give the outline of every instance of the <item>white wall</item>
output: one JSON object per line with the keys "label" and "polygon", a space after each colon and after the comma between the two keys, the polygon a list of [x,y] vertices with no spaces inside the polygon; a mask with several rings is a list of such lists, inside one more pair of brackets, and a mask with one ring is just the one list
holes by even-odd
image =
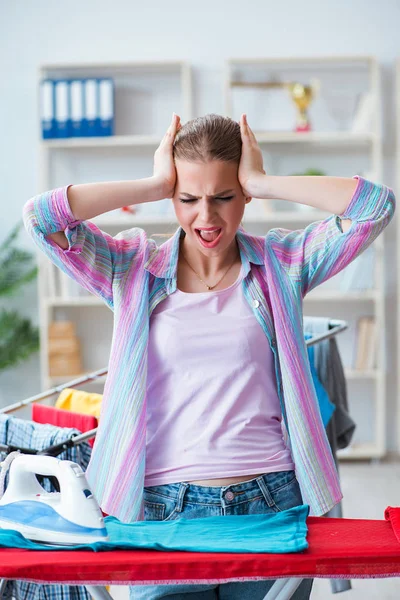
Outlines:
{"label": "white wall", "polygon": [[[362,0],[307,0],[299,2],[293,0],[240,2],[236,0],[203,0],[195,5],[187,0],[141,2],[93,0],[67,0],[61,4],[49,0],[0,0],[0,211],[0,242],[20,216],[23,204],[29,197],[43,190],[38,190],[37,66],[44,63],[182,59],[192,63],[194,84],[194,116],[223,111],[221,70],[225,59],[242,56],[255,57],[304,55],[375,55],[383,67],[383,94],[385,145],[384,182],[395,188],[394,157],[395,148],[394,107],[394,59],[400,55],[399,27],[400,23],[400,2],[393,0],[366,2]],[[395,253],[395,226],[392,222],[387,231],[388,283],[388,319],[389,415],[394,417],[396,390],[395,370],[396,366],[396,294],[395,270],[392,258]],[[36,356],[21,366],[0,375],[0,407],[39,391],[38,360]],[[36,284],[24,288],[18,301],[13,301],[21,311],[37,320]],[[395,418],[389,418],[388,443],[392,450],[396,445]],[[31,242],[24,235],[21,242],[33,249]]]}

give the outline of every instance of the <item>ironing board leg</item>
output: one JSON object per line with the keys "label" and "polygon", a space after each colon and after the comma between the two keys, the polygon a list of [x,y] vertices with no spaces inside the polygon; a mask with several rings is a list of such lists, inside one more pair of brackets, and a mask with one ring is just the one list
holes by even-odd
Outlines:
{"label": "ironing board leg", "polygon": [[95,599],[93,600],[113,600],[111,595],[109,593],[104,586],[97,586],[87,585],[85,586],[90,595]]}
{"label": "ironing board leg", "polygon": [[0,582],[0,600],[4,597],[3,596],[7,583],[7,579],[1,579]]}
{"label": "ironing board leg", "polygon": [[289,600],[300,585],[304,579],[298,578],[290,578],[288,579],[277,579],[272,587],[266,595],[263,600]]}

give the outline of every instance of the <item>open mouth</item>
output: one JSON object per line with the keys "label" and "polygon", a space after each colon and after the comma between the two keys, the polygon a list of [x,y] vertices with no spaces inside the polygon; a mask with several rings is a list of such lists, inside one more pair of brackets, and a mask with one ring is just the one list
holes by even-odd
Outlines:
{"label": "open mouth", "polygon": [[209,248],[214,247],[219,243],[222,233],[222,227],[213,231],[207,231],[195,229],[197,236],[201,244],[205,247]]}
{"label": "open mouth", "polygon": [[201,238],[205,241],[210,242],[215,241],[219,235],[221,231],[221,229],[217,229],[212,231],[208,231],[196,229],[196,231]]}

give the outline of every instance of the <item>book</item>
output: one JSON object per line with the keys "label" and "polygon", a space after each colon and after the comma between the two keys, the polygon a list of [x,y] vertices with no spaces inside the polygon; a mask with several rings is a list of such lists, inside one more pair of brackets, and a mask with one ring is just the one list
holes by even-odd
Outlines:
{"label": "book", "polygon": [[367,370],[374,369],[376,365],[377,351],[377,331],[375,318],[370,316],[363,316],[358,319],[357,328],[357,343],[355,361],[355,369],[364,371]]}
{"label": "book", "polygon": [[366,370],[372,370],[376,368],[377,362],[377,353],[378,343],[377,326],[375,318],[371,318],[368,323],[367,332],[367,345],[366,366]]}

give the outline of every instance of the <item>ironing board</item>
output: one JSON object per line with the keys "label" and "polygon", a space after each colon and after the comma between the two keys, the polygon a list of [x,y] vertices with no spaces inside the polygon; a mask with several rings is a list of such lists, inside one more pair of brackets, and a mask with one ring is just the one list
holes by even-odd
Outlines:
{"label": "ironing board", "polygon": [[[55,561],[54,550],[48,552],[16,549],[0,549],[0,600],[7,580],[22,580],[38,583],[57,583],[85,586],[96,600],[112,600],[104,585],[207,583],[221,583],[268,579],[278,579],[263,600],[287,600],[291,597],[304,578],[392,577],[400,576],[400,546],[388,522],[308,517],[307,521],[309,549],[305,552],[293,554],[263,554],[164,552],[136,550],[103,552],[59,550]],[[107,374],[107,369],[103,368],[1,409],[0,414],[13,412],[32,403],[46,399],[68,387],[77,387],[89,381],[93,381]],[[96,434],[96,428],[36,454],[56,456],[63,450],[93,438]],[[331,330],[306,341],[307,347],[316,344],[348,328],[346,321],[331,320]],[[0,452],[16,449],[0,445]]]}
{"label": "ironing board", "polygon": [[77,550],[37,551],[14,549],[0,549],[0,579],[24,580],[39,583],[55,583],[85,585],[95,600],[110,600],[110,596],[103,586],[112,584],[116,585],[200,583],[220,583],[266,579],[278,579],[263,600],[289,600],[303,578],[373,578],[400,577],[400,542],[390,521],[317,517],[307,517],[309,549],[303,552],[287,554],[262,554],[171,552],[163,552],[151,550],[98,552]]}

